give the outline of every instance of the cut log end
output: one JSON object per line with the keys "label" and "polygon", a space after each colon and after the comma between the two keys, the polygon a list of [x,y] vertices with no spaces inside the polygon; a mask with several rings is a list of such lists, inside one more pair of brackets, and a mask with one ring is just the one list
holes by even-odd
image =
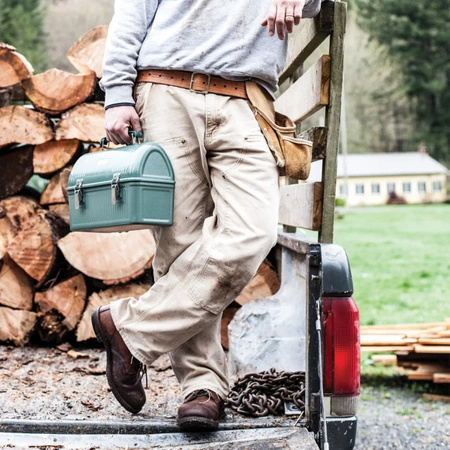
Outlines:
{"label": "cut log end", "polygon": [[53,133],[49,120],[45,114],[22,106],[6,106],[0,109],[0,147],[13,143],[19,143],[35,145],[44,143],[52,139]]}
{"label": "cut log end", "polygon": [[96,85],[96,77],[93,71],[80,74],[74,74],[54,68],[40,74],[36,75],[23,81],[22,83],[26,95],[38,110],[48,114],[55,115],[59,114],[75,106],[84,102],[91,97],[94,93]]}
{"label": "cut log end", "polygon": [[33,71],[33,68],[23,55],[15,51],[14,47],[3,44],[0,47],[0,87],[8,87],[30,77]]}
{"label": "cut log end", "polygon": [[53,140],[34,147],[33,161],[34,173],[41,175],[50,175],[62,169],[76,157],[81,149],[82,145],[80,141],[76,139],[58,140],[60,141]]}
{"label": "cut log end", "polygon": [[68,59],[79,72],[94,71],[98,79],[102,77],[102,65],[108,29],[108,25],[102,25],[90,30],[78,39],[69,50],[66,55]]}
{"label": "cut log end", "polygon": [[37,318],[36,314],[33,312],[22,310],[17,310],[6,307],[0,307],[0,342],[12,343],[18,346],[22,346],[28,343],[36,324]]}

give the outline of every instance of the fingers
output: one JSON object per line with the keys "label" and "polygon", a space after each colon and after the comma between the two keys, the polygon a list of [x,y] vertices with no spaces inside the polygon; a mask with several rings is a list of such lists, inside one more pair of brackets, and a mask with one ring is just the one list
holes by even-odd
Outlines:
{"label": "fingers", "polygon": [[130,127],[136,131],[141,131],[141,127],[139,118],[133,106],[120,106],[107,109],[105,113],[105,126],[106,136],[109,141],[115,144],[128,144],[132,142],[132,140],[128,133]]}
{"label": "fingers", "polygon": [[274,36],[275,24],[275,20],[277,12],[277,7],[275,2],[272,2],[270,6],[268,14],[266,18],[262,23],[261,25],[264,26],[268,26],[268,32],[270,36]]}
{"label": "fingers", "polygon": [[286,36],[286,33],[292,33],[294,26],[299,24],[301,19],[305,0],[272,0],[267,17],[264,20],[261,24],[263,26],[267,26],[269,35],[273,36],[276,30],[277,35],[280,40],[284,40]]}
{"label": "fingers", "polygon": [[292,33],[294,25],[294,7],[293,7],[289,6],[291,7],[286,8],[285,14],[285,18],[286,30],[288,33]]}
{"label": "fingers", "polygon": [[297,5],[299,4],[295,5],[293,10],[294,20],[294,24],[295,26],[299,25],[302,17],[303,8],[303,4],[299,5]]}
{"label": "fingers", "polygon": [[[281,7],[277,9],[276,22],[276,27],[277,35],[280,40],[284,40],[285,36],[285,27],[286,13],[286,9],[282,7]],[[292,27],[292,22],[291,25]]]}
{"label": "fingers", "polygon": [[131,118],[131,126],[132,130],[139,132],[142,132],[142,130],[139,118],[137,114]]}

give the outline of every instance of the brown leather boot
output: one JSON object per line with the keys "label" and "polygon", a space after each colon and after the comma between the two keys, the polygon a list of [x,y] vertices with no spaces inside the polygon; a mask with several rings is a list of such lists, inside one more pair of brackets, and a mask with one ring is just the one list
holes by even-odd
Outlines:
{"label": "brown leather boot", "polygon": [[197,390],[190,394],[178,410],[177,425],[184,430],[191,431],[212,431],[218,429],[219,421],[224,413],[224,403],[217,394],[209,390]]}
{"label": "brown leather boot", "polygon": [[107,357],[107,362],[106,373],[108,382],[114,395],[121,405],[127,410],[132,413],[138,413],[142,408],[146,400],[145,392],[142,383],[142,376],[141,374],[143,367],[142,363],[133,357],[115,326],[111,316],[110,306],[106,305],[93,310],[91,318],[94,330],[99,341],[103,343],[106,349]]}

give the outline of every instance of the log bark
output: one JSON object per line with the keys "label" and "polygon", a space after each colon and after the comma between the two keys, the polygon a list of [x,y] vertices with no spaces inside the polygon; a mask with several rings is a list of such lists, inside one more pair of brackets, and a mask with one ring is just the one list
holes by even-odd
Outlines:
{"label": "log bark", "polygon": [[37,318],[36,313],[23,310],[17,310],[6,307],[0,307],[0,342],[10,342],[19,346],[25,345],[29,340],[29,338],[35,327]]}
{"label": "log bark", "polygon": [[38,110],[51,115],[56,115],[84,102],[91,97],[94,93],[96,85],[96,77],[93,71],[80,74],[74,74],[54,68],[42,73],[34,76],[23,81],[22,82],[26,95],[36,108]]}
{"label": "log bark", "polygon": [[30,77],[33,71],[33,68],[23,55],[15,51],[15,48],[6,44],[0,43],[0,87],[8,87],[20,82],[21,81]]}
{"label": "log bark", "polygon": [[57,126],[56,131],[56,140],[67,139],[78,139],[85,142],[98,142],[104,135],[104,110],[102,105],[98,104],[92,104],[84,103],[77,106],[63,114],[60,121]]}
{"label": "log bark", "polygon": [[13,92],[11,87],[7,87],[9,88],[0,88],[0,107],[6,106],[10,104],[11,103],[12,95]]}
{"label": "log bark", "polygon": [[16,309],[26,310],[30,311],[33,307],[33,300],[34,290],[32,281],[20,267],[10,258],[8,254],[5,254],[3,260],[3,264],[0,271],[0,305],[7,306]]}
{"label": "log bark", "polygon": [[80,274],[56,285],[44,292],[37,292],[35,296],[35,303],[38,309],[38,322],[39,326],[38,331],[42,340],[46,342],[61,342],[65,335],[76,327],[82,315],[86,302],[87,292],[85,280],[83,275]]}
{"label": "log bark", "polygon": [[2,260],[6,254],[6,250],[9,244],[14,238],[17,233],[17,229],[12,223],[9,217],[7,216],[5,208],[0,206],[0,260]]}
{"label": "log bark", "polygon": [[255,276],[238,297],[235,301],[239,304],[243,305],[251,301],[269,297],[270,296],[277,292],[280,286],[280,281],[278,276],[269,263],[265,260],[260,266]]}
{"label": "log bark", "polygon": [[144,267],[153,258],[155,251],[155,242],[149,229],[119,233],[95,233],[71,232],[57,243],[68,262],[79,271],[90,277],[101,280],[114,280],[131,276]]}
{"label": "log bark", "polygon": [[23,106],[7,106],[0,109],[0,147],[13,143],[19,143],[35,145],[44,143],[52,139],[53,133],[49,120],[45,114],[30,109]]}
{"label": "log bark", "polygon": [[27,145],[22,145],[3,151],[0,155],[0,199],[2,199],[16,194],[24,187],[32,175],[33,173],[33,146]]}
{"label": "log bark", "polygon": [[76,139],[64,139],[58,141],[54,140],[35,146],[34,150],[33,159],[34,173],[41,175],[50,175],[62,169],[74,159],[79,153],[82,146],[80,141]]}
{"label": "log bark", "polygon": [[51,178],[49,183],[43,192],[40,199],[40,204],[43,205],[57,204],[61,203],[65,203],[65,199],[61,183],[60,177],[60,173],[57,173]]}
{"label": "log bark", "polygon": [[58,204],[53,204],[49,205],[49,211],[50,211],[57,215],[68,225],[70,225],[70,218],[69,207],[68,203],[60,203]]}
{"label": "log bark", "polygon": [[69,50],[66,55],[69,60],[73,65],[78,70],[82,73],[93,70],[96,74],[97,78],[102,78],[102,65],[108,29],[108,25],[103,25],[94,28],[83,35],[75,42]]}
{"label": "log bark", "polygon": [[94,308],[111,303],[113,301],[122,298],[131,297],[138,298],[150,288],[150,284],[143,284],[132,283],[122,286],[115,286],[100,292],[92,294],[88,299],[87,305],[82,317],[78,325],[76,335],[77,341],[80,342],[95,338],[95,334],[92,327],[91,320],[91,314]]}
{"label": "log bark", "polygon": [[73,166],[71,166],[64,168],[60,173],[60,182],[63,193],[65,200],[68,204],[69,198],[67,190],[68,185],[68,181],[72,167]]}
{"label": "log bark", "polygon": [[0,206],[4,208],[8,217],[16,229],[17,234],[7,247],[7,251],[13,260],[31,277],[37,281],[38,288],[53,275],[59,266],[59,261],[56,242],[69,231],[64,221],[52,213],[44,210],[34,201],[26,197],[14,196],[0,202]]}

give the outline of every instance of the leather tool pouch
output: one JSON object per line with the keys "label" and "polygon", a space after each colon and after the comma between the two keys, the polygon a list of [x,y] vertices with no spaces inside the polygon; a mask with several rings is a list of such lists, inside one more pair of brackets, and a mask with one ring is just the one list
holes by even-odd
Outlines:
{"label": "leather tool pouch", "polygon": [[296,131],[295,123],[285,115],[274,111],[273,101],[270,97],[268,93],[255,82],[246,82],[246,89],[248,98],[256,119],[264,135],[273,154],[279,169],[280,175],[285,175],[298,180],[305,180],[309,177],[312,155],[312,141],[301,139],[295,137]]}

